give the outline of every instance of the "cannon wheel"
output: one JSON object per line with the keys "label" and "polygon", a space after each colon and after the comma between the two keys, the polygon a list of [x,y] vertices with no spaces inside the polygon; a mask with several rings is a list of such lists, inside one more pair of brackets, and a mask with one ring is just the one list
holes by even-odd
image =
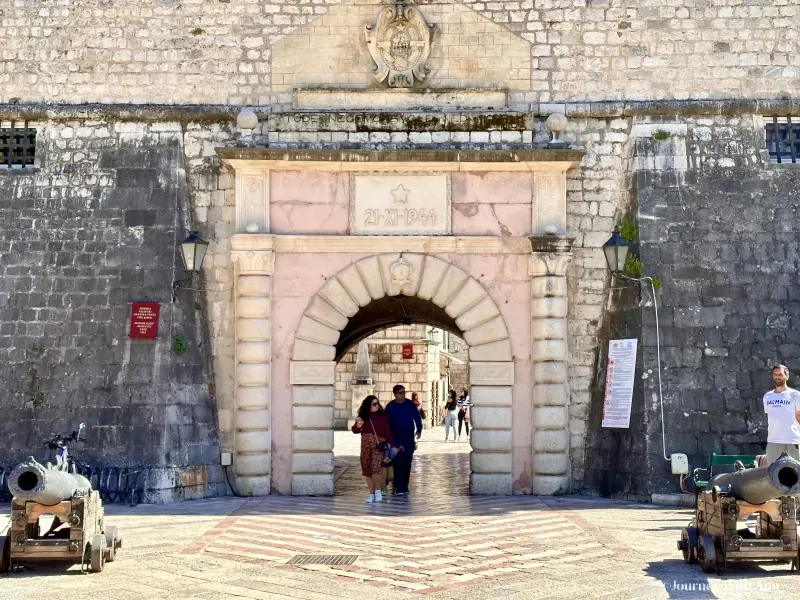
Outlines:
{"label": "cannon wheel", "polygon": [[[9,572],[10,568],[10,535],[4,535],[3,538],[2,547],[0,550],[0,573],[5,573]],[[8,533],[10,534],[10,530]]]}
{"label": "cannon wheel", "polygon": [[698,553],[698,557],[702,571],[705,573],[717,572],[718,567],[717,554],[714,538],[713,536],[707,534],[703,536]]}
{"label": "cannon wheel", "polygon": [[682,530],[681,535],[681,546],[684,562],[687,564],[693,564],[698,562],[697,556],[698,536],[696,528],[692,527],[687,527]]}
{"label": "cannon wheel", "polygon": [[93,572],[102,572],[105,564],[105,537],[101,534],[95,534],[92,538],[89,548],[90,556],[90,570]]}
{"label": "cannon wheel", "polygon": [[105,534],[106,541],[105,558],[107,562],[114,562],[118,541],[116,526],[111,526],[106,529]]}

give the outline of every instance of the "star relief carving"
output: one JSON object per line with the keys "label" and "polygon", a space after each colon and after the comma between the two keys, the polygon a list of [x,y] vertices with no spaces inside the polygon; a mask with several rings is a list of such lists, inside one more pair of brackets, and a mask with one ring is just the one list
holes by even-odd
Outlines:
{"label": "star relief carving", "polygon": [[410,190],[405,189],[401,183],[396,189],[391,191],[394,198],[394,203],[407,203]]}

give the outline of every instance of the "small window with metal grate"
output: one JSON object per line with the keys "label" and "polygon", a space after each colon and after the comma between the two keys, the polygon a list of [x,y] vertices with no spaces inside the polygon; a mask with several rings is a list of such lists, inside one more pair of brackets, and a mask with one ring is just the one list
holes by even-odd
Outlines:
{"label": "small window with metal grate", "polygon": [[0,168],[13,168],[15,169],[33,167],[35,163],[36,133],[36,129],[26,126],[20,127],[14,127],[0,128]]}
{"label": "small window with metal grate", "polygon": [[766,142],[771,162],[778,164],[800,164],[800,118],[771,116],[773,117],[765,117]]}

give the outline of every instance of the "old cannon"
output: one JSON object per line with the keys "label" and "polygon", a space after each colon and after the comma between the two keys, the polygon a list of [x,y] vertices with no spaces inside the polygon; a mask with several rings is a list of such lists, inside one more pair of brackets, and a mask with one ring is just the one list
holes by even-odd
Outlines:
{"label": "old cannon", "polygon": [[80,440],[81,423],[79,430],[67,436],[55,436],[47,445],[57,451],[55,467],[49,463],[44,466],[31,457],[15,467],[8,479],[8,486],[13,496],[11,510],[10,529],[1,535],[0,572],[7,572],[16,564],[54,561],[80,563],[82,571],[87,565],[92,572],[102,572],[106,561],[113,562],[122,543],[115,527],[105,526],[103,505],[98,492],[93,489],[89,480],[75,472],[75,466],[68,453],[67,442]]}
{"label": "old cannon", "polygon": [[[765,467],[747,468],[740,464],[733,473],[723,473],[712,477],[705,489],[698,493],[695,518],[682,532],[678,545],[686,563],[699,562],[703,572],[724,572],[729,561],[766,559],[783,560],[791,563],[793,568],[800,568],[797,533],[797,495],[800,491],[800,463],[783,453],[778,460]],[[756,518],[754,532],[744,523],[753,514]]]}

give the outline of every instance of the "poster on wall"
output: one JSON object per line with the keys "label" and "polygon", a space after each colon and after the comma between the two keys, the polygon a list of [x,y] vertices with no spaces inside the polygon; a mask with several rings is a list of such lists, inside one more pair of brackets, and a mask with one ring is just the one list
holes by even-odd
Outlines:
{"label": "poster on wall", "polygon": [[629,428],[630,419],[635,372],[638,339],[625,339],[623,340],[609,340],[609,346],[602,423],[602,428]]}

